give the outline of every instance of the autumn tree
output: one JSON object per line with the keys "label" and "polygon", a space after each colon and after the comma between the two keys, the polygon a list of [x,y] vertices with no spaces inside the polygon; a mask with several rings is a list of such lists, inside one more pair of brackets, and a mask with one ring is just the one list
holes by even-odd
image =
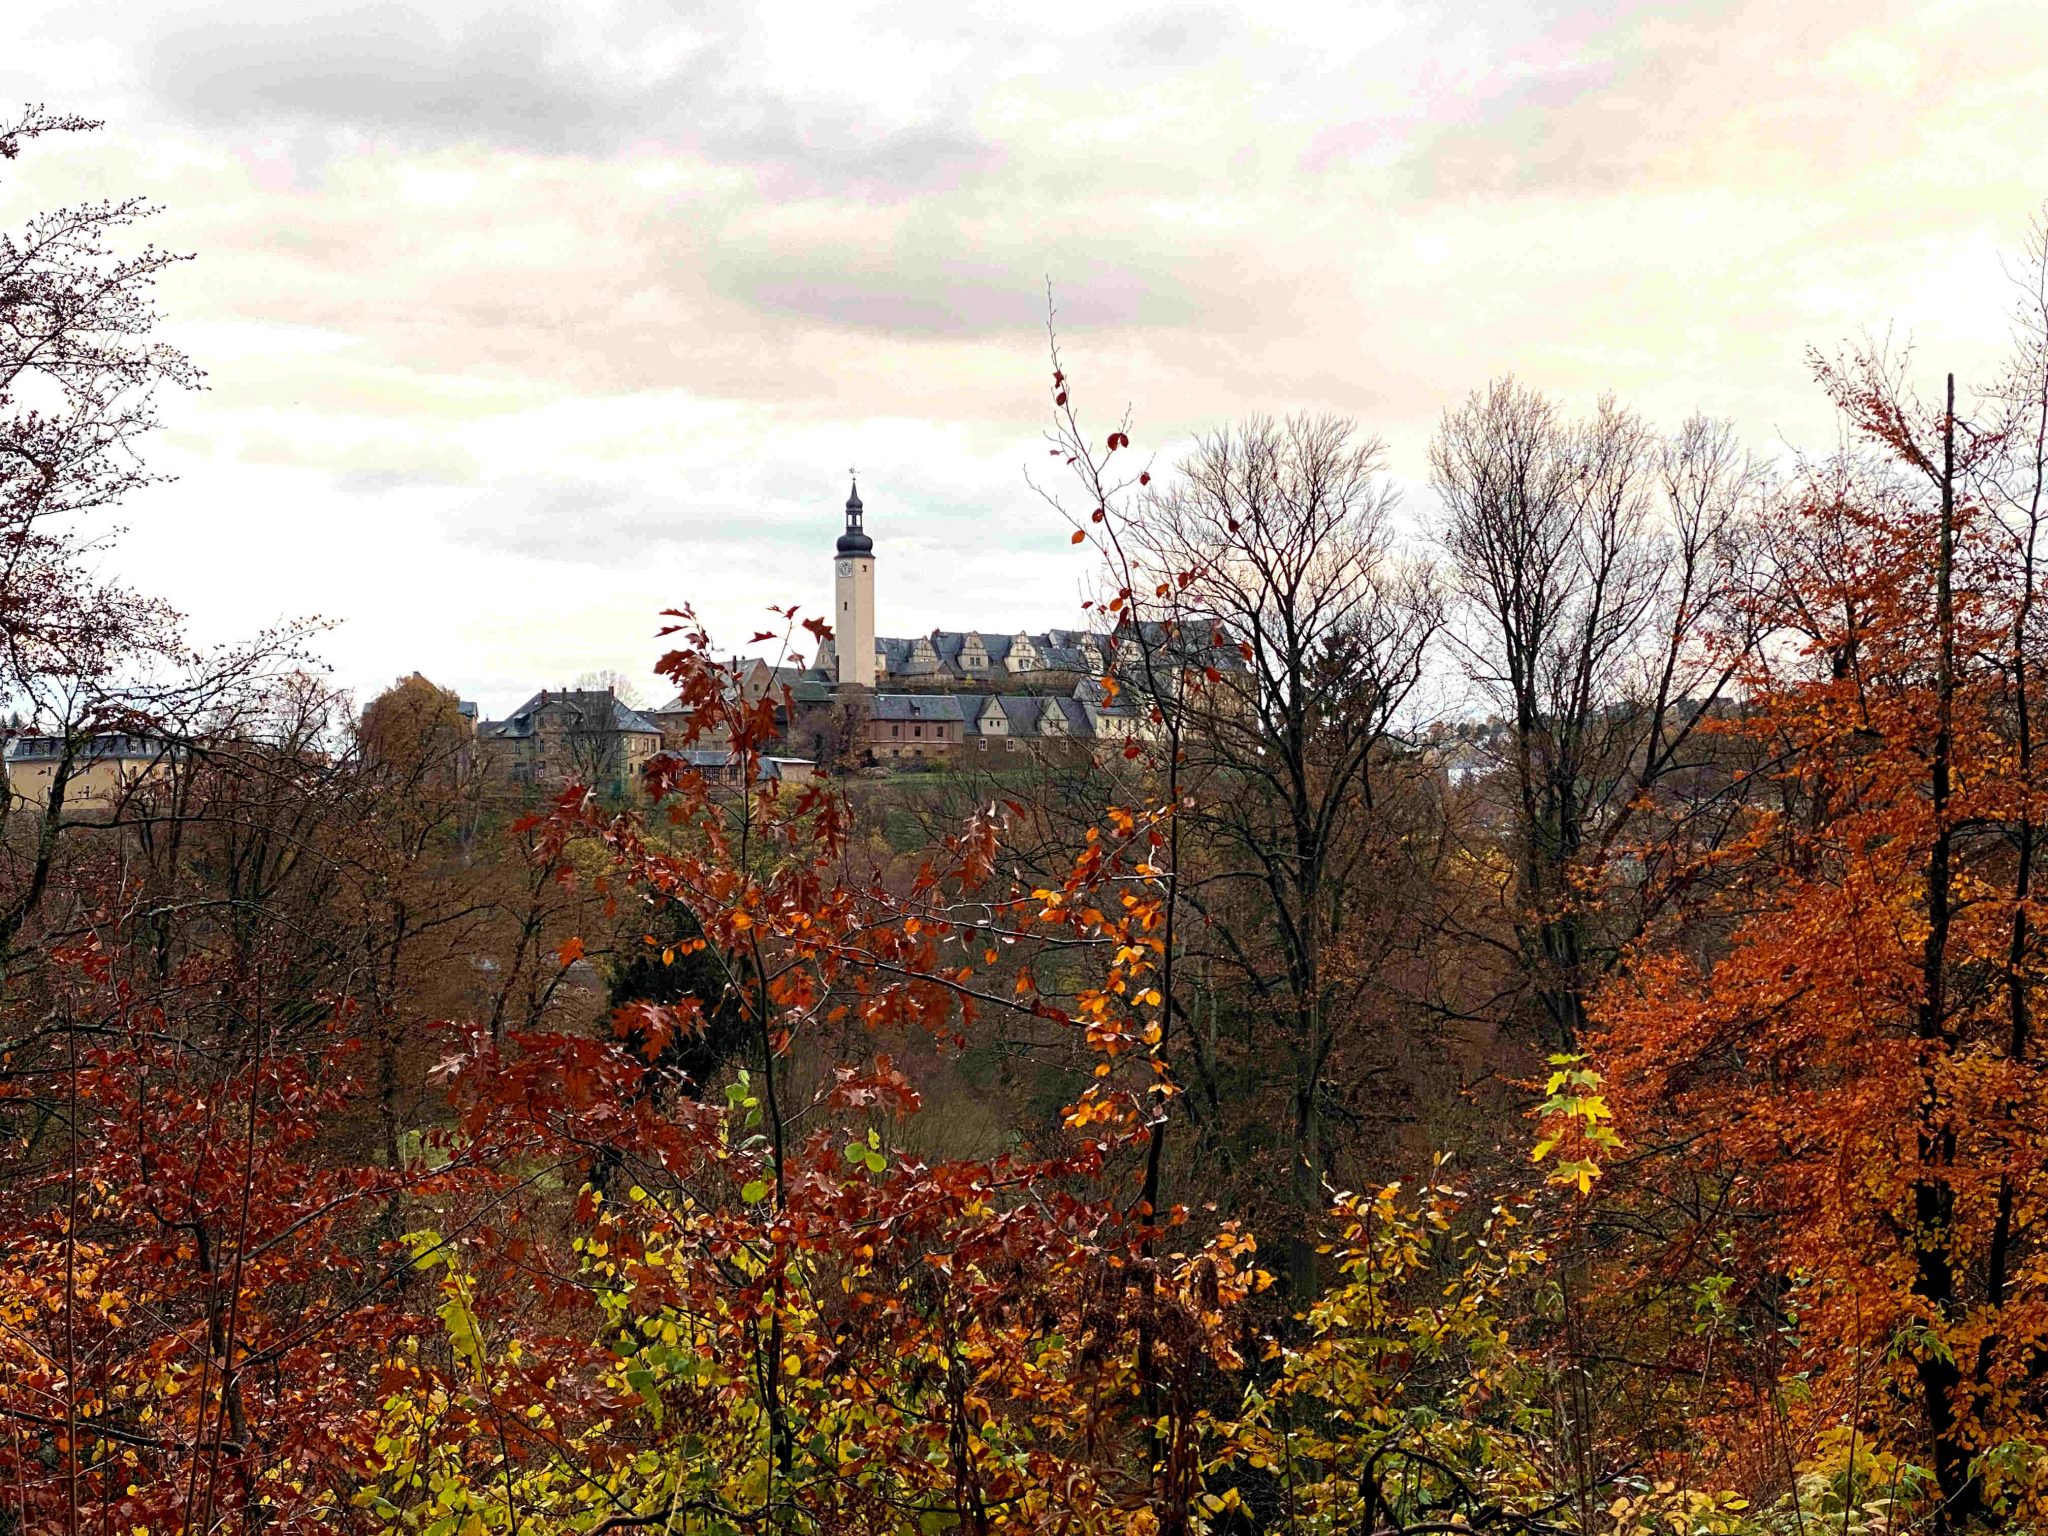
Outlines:
{"label": "autumn tree", "polygon": [[[1129,537],[1191,615],[1185,632],[1210,653],[1193,658],[1215,681],[1186,702],[1182,753],[1191,799],[1181,816],[1200,843],[1201,874],[1185,895],[1202,919],[1196,948],[1208,958],[1214,1004],[1237,1017],[1250,1056],[1285,1060],[1288,1176],[1297,1219],[1309,1221],[1323,1208],[1333,1070],[1368,1018],[1393,948],[1401,943],[1395,781],[1419,774],[1396,734],[1440,615],[1431,580],[1395,547],[1383,446],[1337,417],[1299,417],[1257,420],[1207,436],[1135,509]],[[1190,1079],[1216,1101],[1214,1030],[1192,1033],[1213,1049],[1192,1053]],[[1313,1242],[1297,1239],[1289,1266],[1297,1298],[1314,1293]],[[1142,673],[1129,686],[1140,708],[1150,702]]]}
{"label": "autumn tree", "polygon": [[1695,417],[1668,440],[1608,398],[1584,421],[1568,421],[1546,397],[1510,378],[1497,381],[1446,413],[1430,449],[1432,481],[1442,506],[1437,530],[1460,600],[1451,634],[1478,695],[1497,711],[1502,738],[1498,753],[1514,872],[1510,908],[1514,956],[1549,1042],[1568,1049],[1585,1028],[1587,998],[1628,932],[1632,911],[1597,921],[1584,882],[1606,879],[1606,855],[1639,823],[1638,814],[1702,769],[1703,725],[1723,703],[1746,642],[1741,606],[1758,474],[1725,425]]}
{"label": "autumn tree", "polygon": [[[588,877],[644,922],[645,972],[684,970],[689,986],[631,988],[604,1039],[545,1029],[474,1035],[473,1053],[453,1066],[461,1143],[502,1169],[575,1167],[585,1179],[570,1252],[543,1255],[541,1226],[498,1228],[517,1241],[462,1243],[444,1282],[454,1360],[401,1373],[362,1501],[388,1520],[633,1526],[687,1518],[793,1531],[1112,1530],[1143,1508],[1163,1531],[1187,1531],[1203,1462],[1193,1387],[1204,1371],[1236,1360],[1226,1315],[1257,1280],[1234,1233],[1184,1255],[1155,1254],[1150,1238],[1175,1218],[1103,1196],[1095,1180],[1147,1136],[1142,1096],[1115,1079],[1121,1057],[1142,1057],[1158,900],[1137,818],[1104,828],[1058,886],[1024,891],[998,873],[999,813],[972,817],[901,886],[856,855],[841,791],[828,780],[788,787],[760,772],[776,728],[773,700],[750,700],[686,614],[679,648],[662,663],[699,735],[729,742],[739,773],[709,777],[671,756],[650,765],[651,821],[567,790],[540,833],[560,843],[599,837],[611,859]],[[1072,1032],[1110,1068],[1071,1106],[1065,1144],[977,1160],[922,1156],[903,1131],[921,1096],[897,1061],[903,1044],[959,1042],[1000,1010],[1026,1010]],[[536,1361],[489,1280],[566,1262],[565,1306],[591,1330],[587,1354]],[[1096,955],[1103,979],[1069,1010],[1026,975],[997,992],[985,980],[999,948]],[[704,1033],[719,1015],[741,1063],[718,1085],[689,1079],[679,1044]],[[1132,1416],[1132,1388],[1148,1389],[1161,1420]]]}
{"label": "autumn tree", "polygon": [[0,1387],[4,1475],[30,1529],[70,1529],[99,1516],[154,1528],[294,1528],[336,1508],[382,1349],[406,1326],[402,1264],[385,1254],[382,1229],[400,1202],[455,1193],[464,1160],[357,1156],[361,993],[369,980],[342,921],[349,911],[341,846],[357,829],[349,766],[333,763],[334,699],[316,680],[298,674],[213,702],[172,771],[106,821],[67,838],[47,899],[24,929],[0,1002],[0,1120],[10,1132],[0,1159],[0,1313],[9,1319]]}
{"label": "autumn tree", "polygon": [[1772,537],[1777,582],[1755,617],[1774,642],[1749,656],[1741,679],[1753,713],[1727,727],[1769,765],[1737,837],[1683,872],[1688,897],[1603,997],[1602,1036],[1641,1124],[1663,1123],[1744,1207],[1769,1217],[1758,1259],[1797,1318],[1802,1361],[1822,1390],[1815,1409],[1928,1458],[1939,1482],[1938,1530],[2038,1511],[2043,1479],[2041,1224],[2044,1085],[2030,1034],[2044,958],[2033,912],[2034,834],[2045,788],[2033,755],[2043,646],[2034,630],[2040,354],[2026,349],[2011,385],[1971,418],[1960,414],[1952,381],[1932,404],[1911,393],[1901,360],[1873,350],[1817,365],[1820,378],[1866,450],[1808,471]]}

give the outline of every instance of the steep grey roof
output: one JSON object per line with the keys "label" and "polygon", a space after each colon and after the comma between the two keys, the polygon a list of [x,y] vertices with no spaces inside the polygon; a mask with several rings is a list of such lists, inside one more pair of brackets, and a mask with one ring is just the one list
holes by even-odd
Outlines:
{"label": "steep grey roof", "polygon": [[962,708],[962,700],[955,695],[874,694],[869,702],[873,719],[885,721],[939,721],[962,722],[965,718]]}
{"label": "steep grey roof", "polygon": [[1104,711],[1074,698],[1027,694],[959,696],[969,724],[967,735],[981,735],[979,720],[992,708],[1000,712],[1005,722],[1002,734],[1015,738],[1046,735],[1047,710],[1065,725],[1065,734],[1076,737],[1091,737],[1096,735],[1096,717],[1129,718],[1125,711]]}
{"label": "steep grey roof", "polygon": [[535,717],[545,707],[560,708],[578,717],[580,729],[660,736],[660,728],[606,690],[543,691],[537,694],[503,720],[482,724],[479,735],[494,739],[518,739],[532,736],[536,730]]}
{"label": "steep grey roof", "polygon": [[981,719],[990,706],[999,706],[1000,702],[998,696],[975,694],[958,695],[966,724],[965,735],[981,735]]}
{"label": "steep grey roof", "polygon": [[1065,717],[1069,733],[1076,736],[1092,736],[1094,732],[1094,720],[1085,706],[1075,699],[1063,697],[1049,701],[1058,706],[1061,714]]}
{"label": "steep grey roof", "polygon": [[[1106,637],[1065,630],[1020,634],[1016,632],[936,630],[926,635],[913,637],[876,637],[876,652],[887,672],[900,676],[939,676],[969,678],[1007,673],[1006,665],[1021,638],[1037,653],[1039,670],[1091,671],[1095,667],[1081,648],[1092,643],[1105,655]],[[989,665],[984,668],[968,667],[962,659],[969,639],[978,634]]]}
{"label": "steep grey roof", "polygon": [[1006,717],[1010,735],[1036,734],[1042,714],[1042,700],[1036,695],[1001,695],[995,700]]}
{"label": "steep grey roof", "polygon": [[[73,743],[72,754],[74,761],[107,760],[140,760],[179,755],[178,748],[139,734],[103,733]],[[25,734],[6,741],[0,755],[10,762],[55,762],[64,756],[64,738],[56,735]]]}
{"label": "steep grey roof", "polygon": [[[1091,675],[1112,664],[1127,673],[1137,666],[1143,652],[1168,653],[1226,671],[1245,671],[1245,664],[1233,645],[1213,645],[1206,622],[1198,617],[1184,623],[1177,641],[1156,620],[1114,633],[1061,629],[1033,633],[935,630],[926,635],[909,637],[881,636],[875,640],[876,655],[884,671],[893,676],[972,680],[1011,674],[1007,663],[1022,641],[1035,653],[1035,670]],[[978,633],[988,666],[969,668],[962,659],[968,639]]]}

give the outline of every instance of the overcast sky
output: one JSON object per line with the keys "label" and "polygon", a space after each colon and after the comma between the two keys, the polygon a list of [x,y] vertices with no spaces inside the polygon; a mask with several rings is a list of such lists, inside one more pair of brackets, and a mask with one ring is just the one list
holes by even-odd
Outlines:
{"label": "overcast sky", "polygon": [[42,142],[0,180],[0,212],[139,190],[166,205],[153,238],[199,256],[163,288],[171,332],[210,373],[206,395],[173,403],[155,460],[180,479],[132,504],[118,563],[220,639],[296,614],[344,620],[323,642],[340,682],[367,690],[415,668],[496,710],[591,667],[645,671],[658,609],[688,600],[740,640],[768,602],[824,607],[846,467],[857,464],[875,538],[882,631],[1072,623],[1082,563],[1024,481],[1044,461],[1045,283],[1053,283],[1070,370],[1101,428],[1128,402],[1140,450],[1255,410],[1334,408],[1382,433],[1420,511],[1424,449],[1436,416],[1490,376],[1511,371],[1579,406],[1608,389],[1665,422],[1697,409],[1731,417],[1763,449],[1831,440],[1802,353],[1892,325],[1929,369],[1982,373],[2002,348],[2005,256],[2048,191],[2048,24],[2034,0],[1738,0],[1217,6],[639,3],[635,0],[251,0],[228,4],[8,0],[0,6],[0,97],[106,118],[101,135]]}

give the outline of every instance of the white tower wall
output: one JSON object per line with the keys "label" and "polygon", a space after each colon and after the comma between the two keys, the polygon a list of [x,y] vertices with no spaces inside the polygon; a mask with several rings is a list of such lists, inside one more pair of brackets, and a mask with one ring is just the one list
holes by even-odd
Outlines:
{"label": "white tower wall", "polygon": [[833,621],[838,682],[872,689],[876,683],[875,632],[874,558],[868,554],[835,556],[835,601]]}

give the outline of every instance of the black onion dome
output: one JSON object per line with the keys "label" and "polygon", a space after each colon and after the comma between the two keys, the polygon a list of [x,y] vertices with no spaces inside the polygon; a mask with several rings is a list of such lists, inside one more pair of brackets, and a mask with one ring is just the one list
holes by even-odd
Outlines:
{"label": "black onion dome", "polygon": [[863,526],[863,505],[859,497],[856,481],[845,504],[846,520],[846,529],[837,542],[837,552],[842,555],[871,554],[873,550],[873,541],[865,532]]}

